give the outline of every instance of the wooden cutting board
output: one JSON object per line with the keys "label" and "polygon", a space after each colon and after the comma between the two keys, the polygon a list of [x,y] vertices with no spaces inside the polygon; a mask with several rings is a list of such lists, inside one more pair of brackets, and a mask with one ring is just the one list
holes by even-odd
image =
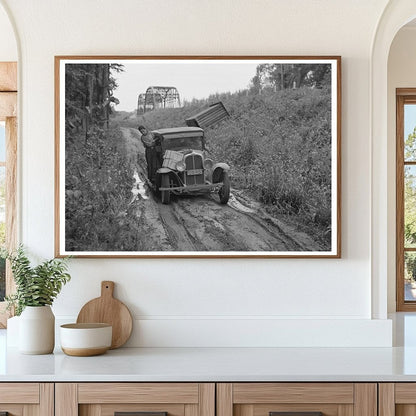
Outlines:
{"label": "wooden cutting board", "polygon": [[112,340],[111,349],[117,348],[123,345],[130,337],[132,330],[132,317],[127,307],[120,301],[113,297],[113,293],[115,284],[111,281],[103,281],[101,284],[101,296],[90,301],[83,306],[78,315],[77,319],[77,323],[107,323],[112,325]]}

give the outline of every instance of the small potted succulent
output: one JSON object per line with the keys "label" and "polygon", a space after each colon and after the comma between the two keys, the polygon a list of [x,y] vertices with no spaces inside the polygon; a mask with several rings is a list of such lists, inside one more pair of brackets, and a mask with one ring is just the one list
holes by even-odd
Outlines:
{"label": "small potted succulent", "polygon": [[31,265],[22,245],[15,250],[4,254],[10,262],[11,268],[16,286],[16,293],[5,297],[9,310],[14,311],[15,315],[19,316],[19,351],[26,354],[47,354],[53,352],[54,345],[55,318],[51,309],[51,305],[63,287],[71,279],[68,271],[67,258],[47,260],[36,266]]}

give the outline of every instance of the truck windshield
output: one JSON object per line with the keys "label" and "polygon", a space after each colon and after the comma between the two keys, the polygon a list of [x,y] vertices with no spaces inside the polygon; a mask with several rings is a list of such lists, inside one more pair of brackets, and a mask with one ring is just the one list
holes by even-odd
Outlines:
{"label": "truck windshield", "polygon": [[165,138],[162,142],[162,150],[174,150],[176,151],[188,149],[199,150],[204,150],[203,136],[195,136],[197,137],[175,138]]}

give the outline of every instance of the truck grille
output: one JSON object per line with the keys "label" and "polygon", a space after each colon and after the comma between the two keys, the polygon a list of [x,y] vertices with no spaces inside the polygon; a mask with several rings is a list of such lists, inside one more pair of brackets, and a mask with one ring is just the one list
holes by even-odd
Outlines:
{"label": "truck grille", "polygon": [[[203,165],[202,156],[198,154],[192,154],[185,157],[185,167],[186,165],[185,177],[184,177],[186,185],[195,185],[204,184],[204,178]],[[202,172],[199,174],[195,174],[195,170],[199,170]],[[188,170],[191,174],[188,174]]]}

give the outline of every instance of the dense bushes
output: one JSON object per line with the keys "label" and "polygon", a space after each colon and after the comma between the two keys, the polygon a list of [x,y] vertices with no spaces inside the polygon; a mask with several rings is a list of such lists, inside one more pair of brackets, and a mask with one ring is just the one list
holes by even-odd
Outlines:
{"label": "dense bushes", "polygon": [[127,161],[123,143],[120,139],[121,132],[117,130],[104,130],[95,126],[87,141],[78,134],[67,134],[66,147],[66,182],[65,186],[66,250],[75,251],[122,251],[137,247],[137,242],[130,241],[137,233],[130,232],[135,228],[134,217],[126,215],[128,204],[132,196],[131,192],[133,179],[132,170]]}

